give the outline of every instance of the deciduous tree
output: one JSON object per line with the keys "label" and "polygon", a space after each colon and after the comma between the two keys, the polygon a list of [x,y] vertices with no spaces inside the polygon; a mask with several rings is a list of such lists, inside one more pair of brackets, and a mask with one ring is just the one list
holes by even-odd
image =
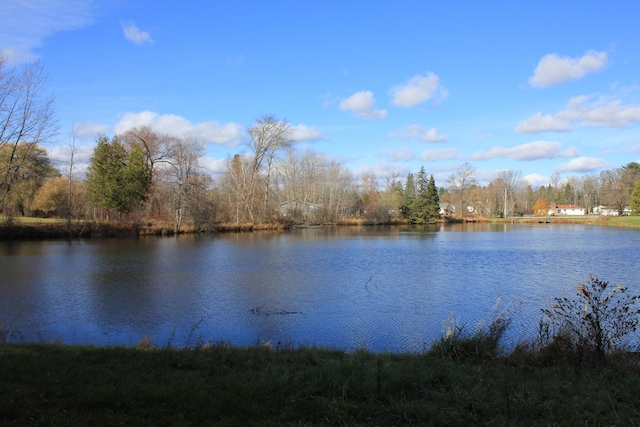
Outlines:
{"label": "deciduous tree", "polygon": [[43,66],[37,62],[10,70],[6,70],[6,58],[0,53],[0,149],[6,159],[0,167],[0,207],[11,192],[15,182],[19,177],[20,170],[24,170],[22,162],[28,161],[32,150],[50,140],[55,134],[57,130],[57,122],[54,115],[54,106],[53,97],[47,93],[48,79]]}
{"label": "deciduous tree", "polygon": [[[246,189],[251,194],[248,198],[251,202],[254,213],[259,208],[261,212],[259,220],[265,221],[269,219],[272,188],[272,175],[274,163],[280,150],[286,148],[291,145],[292,141],[290,136],[291,128],[288,122],[283,120],[279,120],[272,116],[265,116],[247,129],[248,138],[247,145],[251,152],[253,157],[251,175],[250,180]],[[263,185],[260,191],[262,194],[262,207],[256,205],[257,201],[256,196],[258,192],[258,185],[261,180]]]}
{"label": "deciduous tree", "polygon": [[547,200],[544,198],[540,198],[538,199],[537,199],[533,206],[533,211],[536,216],[546,216],[548,213],[549,208],[549,204]]}
{"label": "deciduous tree", "polygon": [[457,199],[460,213],[463,214],[467,211],[467,201],[465,197],[469,189],[475,182],[475,170],[471,164],[467,162],[465,162],[457,169],[455,173],[450,175],[448,182],[449,190],[455,194]]}
{"label": "deciduous tree", "polygon": [[0,170],[8,167],[12,170],[11,184],[5,188],[3,208],[5,213],[24,215],[30,214],[30,207],[34,196],[38,189],[49,179],[59,175],[58,171],[53,167],[47,153],[42,147],[29,143],[19,143],[15,146],[7,145],[0,147]]}

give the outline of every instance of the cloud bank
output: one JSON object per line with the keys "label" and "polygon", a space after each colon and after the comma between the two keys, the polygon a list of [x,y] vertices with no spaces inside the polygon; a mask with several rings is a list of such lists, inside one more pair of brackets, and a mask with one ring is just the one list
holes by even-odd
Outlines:
{"label": "cloud bank", "polygon": [[118,134],[123,133],[135,127],[148,126],[158,132],[178,136],[190,135],[205,142],[228,147],[232,147],[238,145],[242,139],[244,128],[240,125],[236,123],[229,123],[222,125],[214,121],[208,121],[193,123],[182,117],[172,114],[161,114],[147,110],[138,113],[130,112],[124,114],[122,118],[114,127],[114,132]]}
{"label": "cloud bank", "polygon": [[546,131],[568,131],[578,127],[598,127],[623,128],[640,122],[640,105],[624,105],[621,100],[608,101],[605,97],[592,101],[590,96],[582,95],[570,99],[565,110],[559,112],[554,115],[543,115],[539,112],[517,124],[515,130],[519,133],[534,133]]}
{"label": "cloud bank", "polygon": [[534,142],[522,144],[511,148],[495,147],[488,151],[478,151],[470,157],[474,160],[486,160],[499,157],[517,161],[529,161],[547,159],[564,158],[573,157],[578,154],[578,150],[573,147],[563,151],[561,142],[543,141],[534,141]]}
{"label": "cloud bank", "polygon": [[599,158],[585,157],[578,157],[566,163],[559,165],[555,170],[560,173],[564,172],[577,173],[586,173],[593,172],[597,170],[612,166],[612,165],[604,160]]}

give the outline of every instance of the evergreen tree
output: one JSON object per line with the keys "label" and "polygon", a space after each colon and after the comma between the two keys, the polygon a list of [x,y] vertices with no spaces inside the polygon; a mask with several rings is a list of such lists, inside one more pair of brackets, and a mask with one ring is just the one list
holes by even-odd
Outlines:
{"label": "evergreen tree", "polygon": [[127,158],[126,165],[123,174],[122,190],[119,198],[120,202],[120,210],[127,212],[136,209],[142,201],[146,200],[150,189],[150,171],[145,160],[142,150],[137,146],[133,146]]}
{"label": "evergreen tree", "polygon": [[411,212],[410,219],[412,223],[421,224],[428,222],[428,212],[427,208],[428,204],[428,200],[427,193],[428,183],[425,170],[422,165],[416,177],[416,196],[411,206]]}
{"label": "evergreen tree", "polygon": [[440,209],[438,189],[437,189],[433,175],[431,175],[429,181],[427,185],[426,194],[426,218],[428,222],[434,222],[440,218]]}
{"label": "evergreen tree", "polygon": [[123,145],[115,138],[110,142],[105,135],[98,139],[97,145],[91,158],[86,178],[88,203],[92,206],[107,209],[112,209],[122,212],[129,212],[134,210],[146,197],[149,191],[149,169],[145,163],[142,151],[137,147],[133,147],[129,155]]}
{"label": "evergreen tree", "polygon": [[411,207],[415,198],[415,188],[414,177],[412,173],[408,174],[403,194],[403,202],[400,208],[403,218],[410,218],[411,214]]}
{"label": "evergreen tree", "polygon": [[640,215],[640,179],[636,181],[636,182],[632,193],[630,207],[632,214],[636,215]]}

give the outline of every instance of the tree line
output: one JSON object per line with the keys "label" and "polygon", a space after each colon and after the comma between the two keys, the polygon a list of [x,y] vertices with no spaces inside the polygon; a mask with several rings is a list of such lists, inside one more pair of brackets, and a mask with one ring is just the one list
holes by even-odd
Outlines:
{"label": "tree line", "polygon": [[589,211],[597,206],[607,205],[622,214],[628,205],[634,213],[640,213],[640,166],[635,162],[598,174],[562,179],[557,173],[552,176],[549,185],[534,189],[514,170],[501,171],[487,186],[477,184],[474,167],[466,162],[450,175],[445,185],[437,187],[433,176],[423,168],[402,178],[394,172],[380,178],[368,172],[358,179],[343,164],[311,150],[294,146],[290,124],[273,116],[262,117],[247,128],[243,151],[226,159],[222,173],[214,178],[200,164],[205,144],[190,135],[178,136],[161,133],[146,126],[137,127],[110,138],[104,135],[97,138],[85,177],[77,174],[75,137],[70,144],[71,152],[64,170],[55,169],[44,147],[56,135],[57,127],[52,98],[45,95],[46,77],[42,65],[34,63],[20,69],[6,70],[4,58],[0,57],[0,213],[6,216],[39,216],[111,221],[161,221],[170,223],[175,233],[187,226],[198,231],[212,230],[219,223],[238,224],[313,222],[329,223],[357,217],[369,223],[387,223],[399,218],[414,224],[427,224],[438,220],[442,214],[493,216],[511,216],[543,212],[550,203],[582,205]]}

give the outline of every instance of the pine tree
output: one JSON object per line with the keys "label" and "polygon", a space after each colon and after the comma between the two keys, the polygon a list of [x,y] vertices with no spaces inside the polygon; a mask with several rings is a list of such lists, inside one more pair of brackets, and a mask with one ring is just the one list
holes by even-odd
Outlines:
{"label": "pine tree", "polygon": [[440,211],[439,194],[435,182],[433,175],[431,175],[429,181],[427,185],[426,194],[426,218],[428,222],[434,222],[440,218]]}
{"label": "pine tree", "polygon": [[427,186],[426,173],[424,168],[422,165],[416,177],[416,195],[411,206],[411,210],[410,221],[415,224],[422,224],[428,221],[427,216]]}
{"label": "pine tree", "polygon": [[412,173],[408,174],[403,194],[403,202],[400,208],[403,218],[410,218],[411,214],[411,207],[415,198],[415,188],[414,177]]}
{"label": "pine tree", "polygon": [[630,207],[633,215],[640,215],[640,180],[637,180],[634,186],[634,188],[632,193]]}
{"label": "pine tree", "polygon": [[144,156],[139,148],[133,147],[128,155],[123,145],[115,138],[110,142],[106,136],[101,136],[91,158],[86,180],[87,188],[87,196],[89,205],[99,208],[112,209],[122,212],[129,212],[134,210],[146,197],[149,191],[149,171],[144,161]]}

